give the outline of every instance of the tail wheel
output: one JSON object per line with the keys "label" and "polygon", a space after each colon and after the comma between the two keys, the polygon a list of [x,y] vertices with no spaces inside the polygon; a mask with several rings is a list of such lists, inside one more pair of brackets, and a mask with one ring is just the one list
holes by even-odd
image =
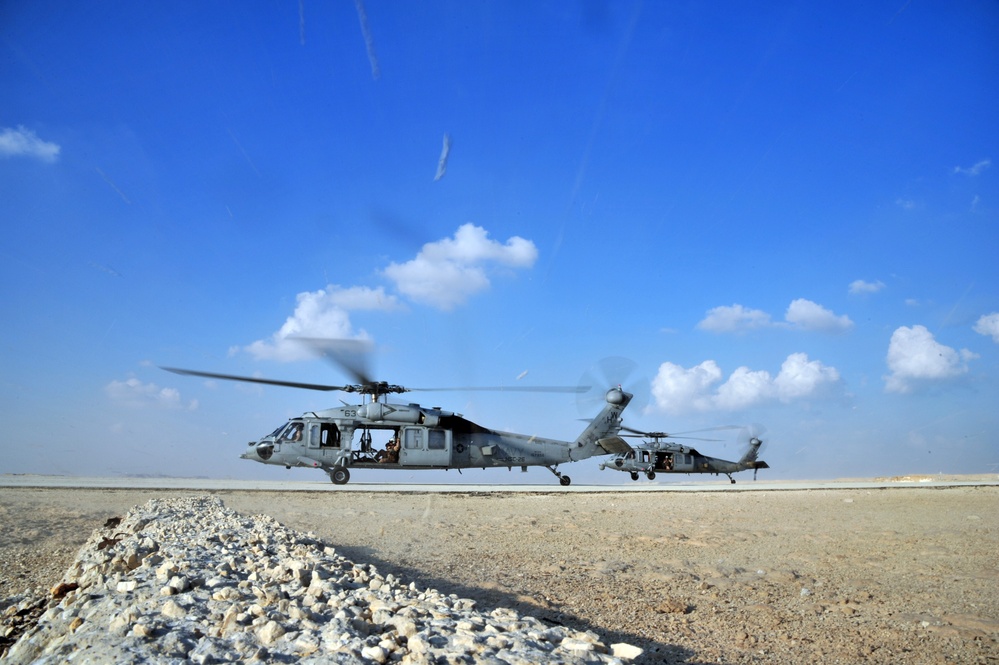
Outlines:
{"label": "tail wheel", "polygon": [[350,475],[348,470],[343,467],[336,467],[331,471],[330,476],[332,483],[339,485],[345,485],[349,481]]}
{"label": "tail wheel", "polygon": [[565,486],[569,486],[571,482],[571,478],[569,476],[563,475],[559,477],[560,485]]}

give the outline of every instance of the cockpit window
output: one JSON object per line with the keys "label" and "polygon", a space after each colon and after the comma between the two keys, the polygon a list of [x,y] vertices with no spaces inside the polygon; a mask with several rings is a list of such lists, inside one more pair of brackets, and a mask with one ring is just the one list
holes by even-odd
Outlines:
{"label": "cockpit window", "polygon": [[304,427],[304,423],[300,422],[293,422],[284,432],[281,438],[284,440],[293,441],[301,441]]}

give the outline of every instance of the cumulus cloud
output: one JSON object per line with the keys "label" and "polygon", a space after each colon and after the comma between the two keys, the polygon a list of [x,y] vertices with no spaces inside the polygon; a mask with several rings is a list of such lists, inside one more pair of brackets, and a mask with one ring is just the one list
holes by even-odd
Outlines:
{"label": "cumulus cloud", "polygon": [[51,163],[56,161],[61,149],[59,145],[54,143],[45,141],[37,137],[36,132],[19,125],[16,129],[10,128],[3,128],[0,132],[0,156],[4,157],[19,156],[24,156],[37,159],[41,161]]}
{"label": "cumulus cloud", "polygon": [[986,169],[991,166],[991,159],[987,158],[982,160],[981,160],[972,166],[965,168],[958,166],[954,167],[954,174],[961,174],[971,176],[976,176],[983,172]]}
{"label": "cumulus cloud", "polygon": [[885,284],[879,280],[874,282],[869,282],[859,279],[852,282],[849,286],[849,294],[869,294],[878,292],[884,288],[885,288]]}
{"label": "cumulus cloud", "polygon": [[134,377],[123,381],[111,381],[104,389],[112,400],[117,403],[132,407],[151,407],[178,409],[183,408],[194,410],[198,408],[198,401],[193,399],[184,404],[178,390],[171,388],[161,388],[154,383],[143,383]]}
{"label": "cumulus cloud", "polygon": [[715,361],[707,360],[689,369],[673,363],[663,362],[652,382],[652,392],[655,406],[662,410],[674,413],[693,411],[705,411],[711,409],[711,391],[713,386],[720,381],[723,375],[722,371]]}
{"label": "cumulus cloud", "polygon": [[770,315],[760,310],[747,308],[738,304],[730,306],[719,306],[708,311],[706,317],[697,324],[698,328],[712,332],[742,332],[755,329],[768,327],[772,325]]}
{"label": "cumulus cloud", "polygon": [[708,311],[704,319],[697,324],[699,329],[719,333],[739,333],[757,329],[776,327],[789,327],[806,331],[842,332],[851,329],[854,325],[847,315],[836,315],[831,311],[807,299],[800,298],[791,302],[785,314],[785,322],[774,322],[769,314],[761,310],[747,308],[738,304],[716,307]]}
{"label": "cumulus cloud", "polygon": [[958,351],[937,342],[932,334],[922,324],[910,327],[900,327],[892,334],[887,355],[887,364],[891,373],[885,377],[887,392],[909,393],[919,384],[956,377],[968,371],[967,361],[978,356],[966,349]]}
{"label": "cumulus cloud", "polygon": [[447,311],[465,302],[472,295],[488,288],[490,284],[485,268],[490,263],[515,268],[531,267],[539,256],[535,245],[530,241],[516,236],[509,239],[505,244],[489,239],[487,231],[473,224],[465,224],[458,229],[453,237],[426,244],[415,258],[403,264],[392,263],[383,271],[385,276],[392,280],[399,292],[413,300]]}
{"label": "cumulus cloud", "polygon": [[366,338],[366,333],[354,331],[350,318],[350,311],[369,310],[391,311],[402,307],[396,297],[386,294],[382,288],[353,287],[345,288],[332,284],[324,290],[298,293],[295,311],[269,339],[256,341],[243,349],[257,358],[288,361],[312,358],[312,353],[307,346],[292,339],[298,337],[339,339]]}
{"label": "cumulus cloud", "polygon": [[735,411],[775,401],[787,403],[812,397],[819,397],[840,381],[839,371],[816,360],[810,360],[805,352],[788,355],[776,377],[765,370],[752,370],[747,367],[739,367],[722,383],[723,372],[715,361],[707,360],[689,369],[669,362],[663,363],[652,383],[652,391],[655,408],[673,414],[701,411]]}
{"label": "cumulus cloud", "polygon": [[[463,303],[472,295],[487,288],[490,283],[485,269],[491,264],[512,268],[530,267],[537,260],[538,252],[533,242],[514,236],[504,244],[491,240],[485,230],[472,224],[465,224],[458,229],[453,237],[426,244],[413,260],[400,264],[392,263],[383,271],[403,296],[446,310]],[[371,339],[366,332],[355,330],[350,317],[351,312],[366,310],[393,311],[405,308],[398,296],[386,293],[383,287],[373,288],[364,286],[344,287],[329,284],[325,289],[297,294],[295,311],[274,334],[244,347],[233,347],[229,353],[247,352],[259,359],[290,361],[311,358],[313,354],[309,347],[298,342],[295,337],[335,339]]]}
{"label": "cumulus cloud", "polygon": [[773,382],[779,401],[788,402],[816,395],[828,387],[839,382],[840,378],[839,372],[833,367],[827,366],[817,360],[809,360],[806,353],[793,353],[782,364],[780,372]]}
{"label": "cumulus cloud", "polygon": [[829,332],[844,332],[855,326],[848,316],[844,315],[838,316],[831,311],[807,299],[796,299],[789,305],[784,319],[794,327],[806,330]]}
{"label": "cumulus cloud", "polygon": [[996,312],[981,316],[972,329],[978,333],[987,336],[991,336],[994,342],[999,343],[999,312]]}

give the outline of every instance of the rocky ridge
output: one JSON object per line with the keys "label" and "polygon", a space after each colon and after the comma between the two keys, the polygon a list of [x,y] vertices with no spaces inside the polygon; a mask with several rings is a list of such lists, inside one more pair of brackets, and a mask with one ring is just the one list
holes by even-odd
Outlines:
{"label": "rocky ridge", "polygon": [[355,663],[624,663],[641,654],[641,650],[626,644],[606,646],[596,634],[545,623],[510,609],[479,610],[474,601],[407,584],[391,575],[381,576],[374,566],[350,561],[313,535],[289,530],[267,515],[243,516],[225,507],[217,497],[153,499],[94,532],[40,611],[37,624],[23,633],[4,658],[11,663],[103,662],[126,663],[318,662]]}

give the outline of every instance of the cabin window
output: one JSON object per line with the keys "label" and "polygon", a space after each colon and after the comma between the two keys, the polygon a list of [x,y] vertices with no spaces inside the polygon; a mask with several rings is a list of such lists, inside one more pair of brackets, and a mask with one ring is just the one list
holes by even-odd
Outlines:
{"label": "cabin window", "polygon": [[417,449],[422,448],[423,443],[422,440],[422,431],[415,429],[406,429],[404,436],[404,447],[407,449]]}
{"label": "cabin window", "polygon": [[443,430],[430,430],[428,433],[428,449],[433,450],[443,450],[446,448],[445,433]]}

